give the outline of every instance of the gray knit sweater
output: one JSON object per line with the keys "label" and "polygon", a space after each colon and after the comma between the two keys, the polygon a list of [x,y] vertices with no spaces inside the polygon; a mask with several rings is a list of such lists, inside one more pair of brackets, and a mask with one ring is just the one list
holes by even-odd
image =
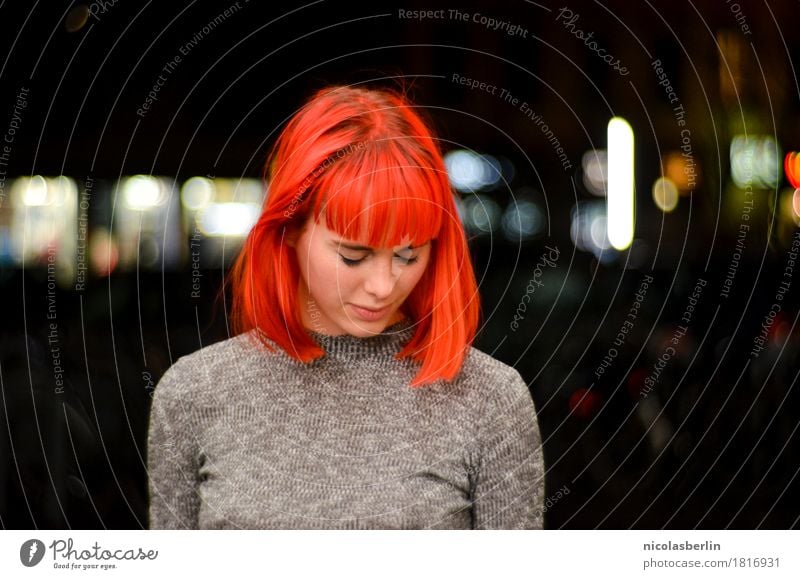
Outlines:
{"label": "gray knit sweater", "polygon": [[331,336],[310,332],[327,354],[310,364],[298,363],[279,349],[271,353],[256,343],[253,331],[206,347],[181,358],[167,370],[155,389],[149,428],[148,458],[151,528],[326,529],[532,529],[543,528],[544,469],[540,435],[531,395],[519,372],[472,347],[455,382],[440,381],[413,390],[408,385],[419,367],[413,362],[393,358],[415,331],[404,319],[375,337]]}

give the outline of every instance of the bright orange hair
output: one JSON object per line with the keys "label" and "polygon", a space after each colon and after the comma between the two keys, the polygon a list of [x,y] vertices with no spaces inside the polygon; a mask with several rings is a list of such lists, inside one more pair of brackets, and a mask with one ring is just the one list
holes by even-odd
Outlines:
{"label": "bright orange hair", "polygon": [[391,89],[335,86],[319,90],[289,121],[278,138],[264,168],[268,189],[262,212],[229,273],[232,295],[231,323],[236,334],[256,328],[259,341],[271,351],[271,340],[294,358],[306,363],[326,353],[303,328],[298,301],[299,267],[294,249],[287,244],[288,237],[300,231],[312,211],[316,221],[323,213],[326,227],[344,237],[375,248],[431,242],[431,257],[424,274],[401,308],[415,325],[416,331],[396,357],[416,360],[422,366],[410,384],[413,388],[439,379],[452,380],[458,373],[477,330],[480,314],[480,299],[464,233],[442,157],[429,125],[405,96]]}

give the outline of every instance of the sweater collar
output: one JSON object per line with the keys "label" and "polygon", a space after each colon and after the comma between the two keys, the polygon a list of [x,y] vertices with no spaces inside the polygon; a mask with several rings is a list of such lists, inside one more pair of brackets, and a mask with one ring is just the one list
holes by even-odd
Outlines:
{"label": "sweater collar", "polygon": [[343,356],[361,357],[375,355],[393,355],[400,351],[405,344],[414,334],[415,326],[411,320],[405,318],[387,327],[379,334],[363,338],[347,334],[333,336],[309,330],[307,332],[325,351],[328,356]]}

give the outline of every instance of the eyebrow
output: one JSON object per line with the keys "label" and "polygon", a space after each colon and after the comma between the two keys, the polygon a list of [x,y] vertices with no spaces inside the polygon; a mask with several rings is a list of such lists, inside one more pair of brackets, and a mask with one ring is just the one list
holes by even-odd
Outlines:
{"label": "eyebrow", "polygon": [[[371,252],[374,250],[370,247],[346,243],[342,240],[332,240],[331,244],[337,247],[341,247],[349,250],[358,251],[367,251]],[[417,246],[408,245],[400,249],[415,249],[422,246],[419,245]]]}

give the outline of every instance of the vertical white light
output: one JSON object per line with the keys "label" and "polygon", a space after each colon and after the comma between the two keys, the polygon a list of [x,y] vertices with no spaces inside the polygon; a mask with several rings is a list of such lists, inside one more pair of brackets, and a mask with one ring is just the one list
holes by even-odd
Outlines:
{"label": "vertical white light", "polygon": [[607,205],[607,227],[609,241],[614,248],[621,251],[629,247],[633,240],[634,228],[634,138],[632,129],[628,122],[620,117],[614,117],[609,122],[607,131],[608,145],[608,182]]}

